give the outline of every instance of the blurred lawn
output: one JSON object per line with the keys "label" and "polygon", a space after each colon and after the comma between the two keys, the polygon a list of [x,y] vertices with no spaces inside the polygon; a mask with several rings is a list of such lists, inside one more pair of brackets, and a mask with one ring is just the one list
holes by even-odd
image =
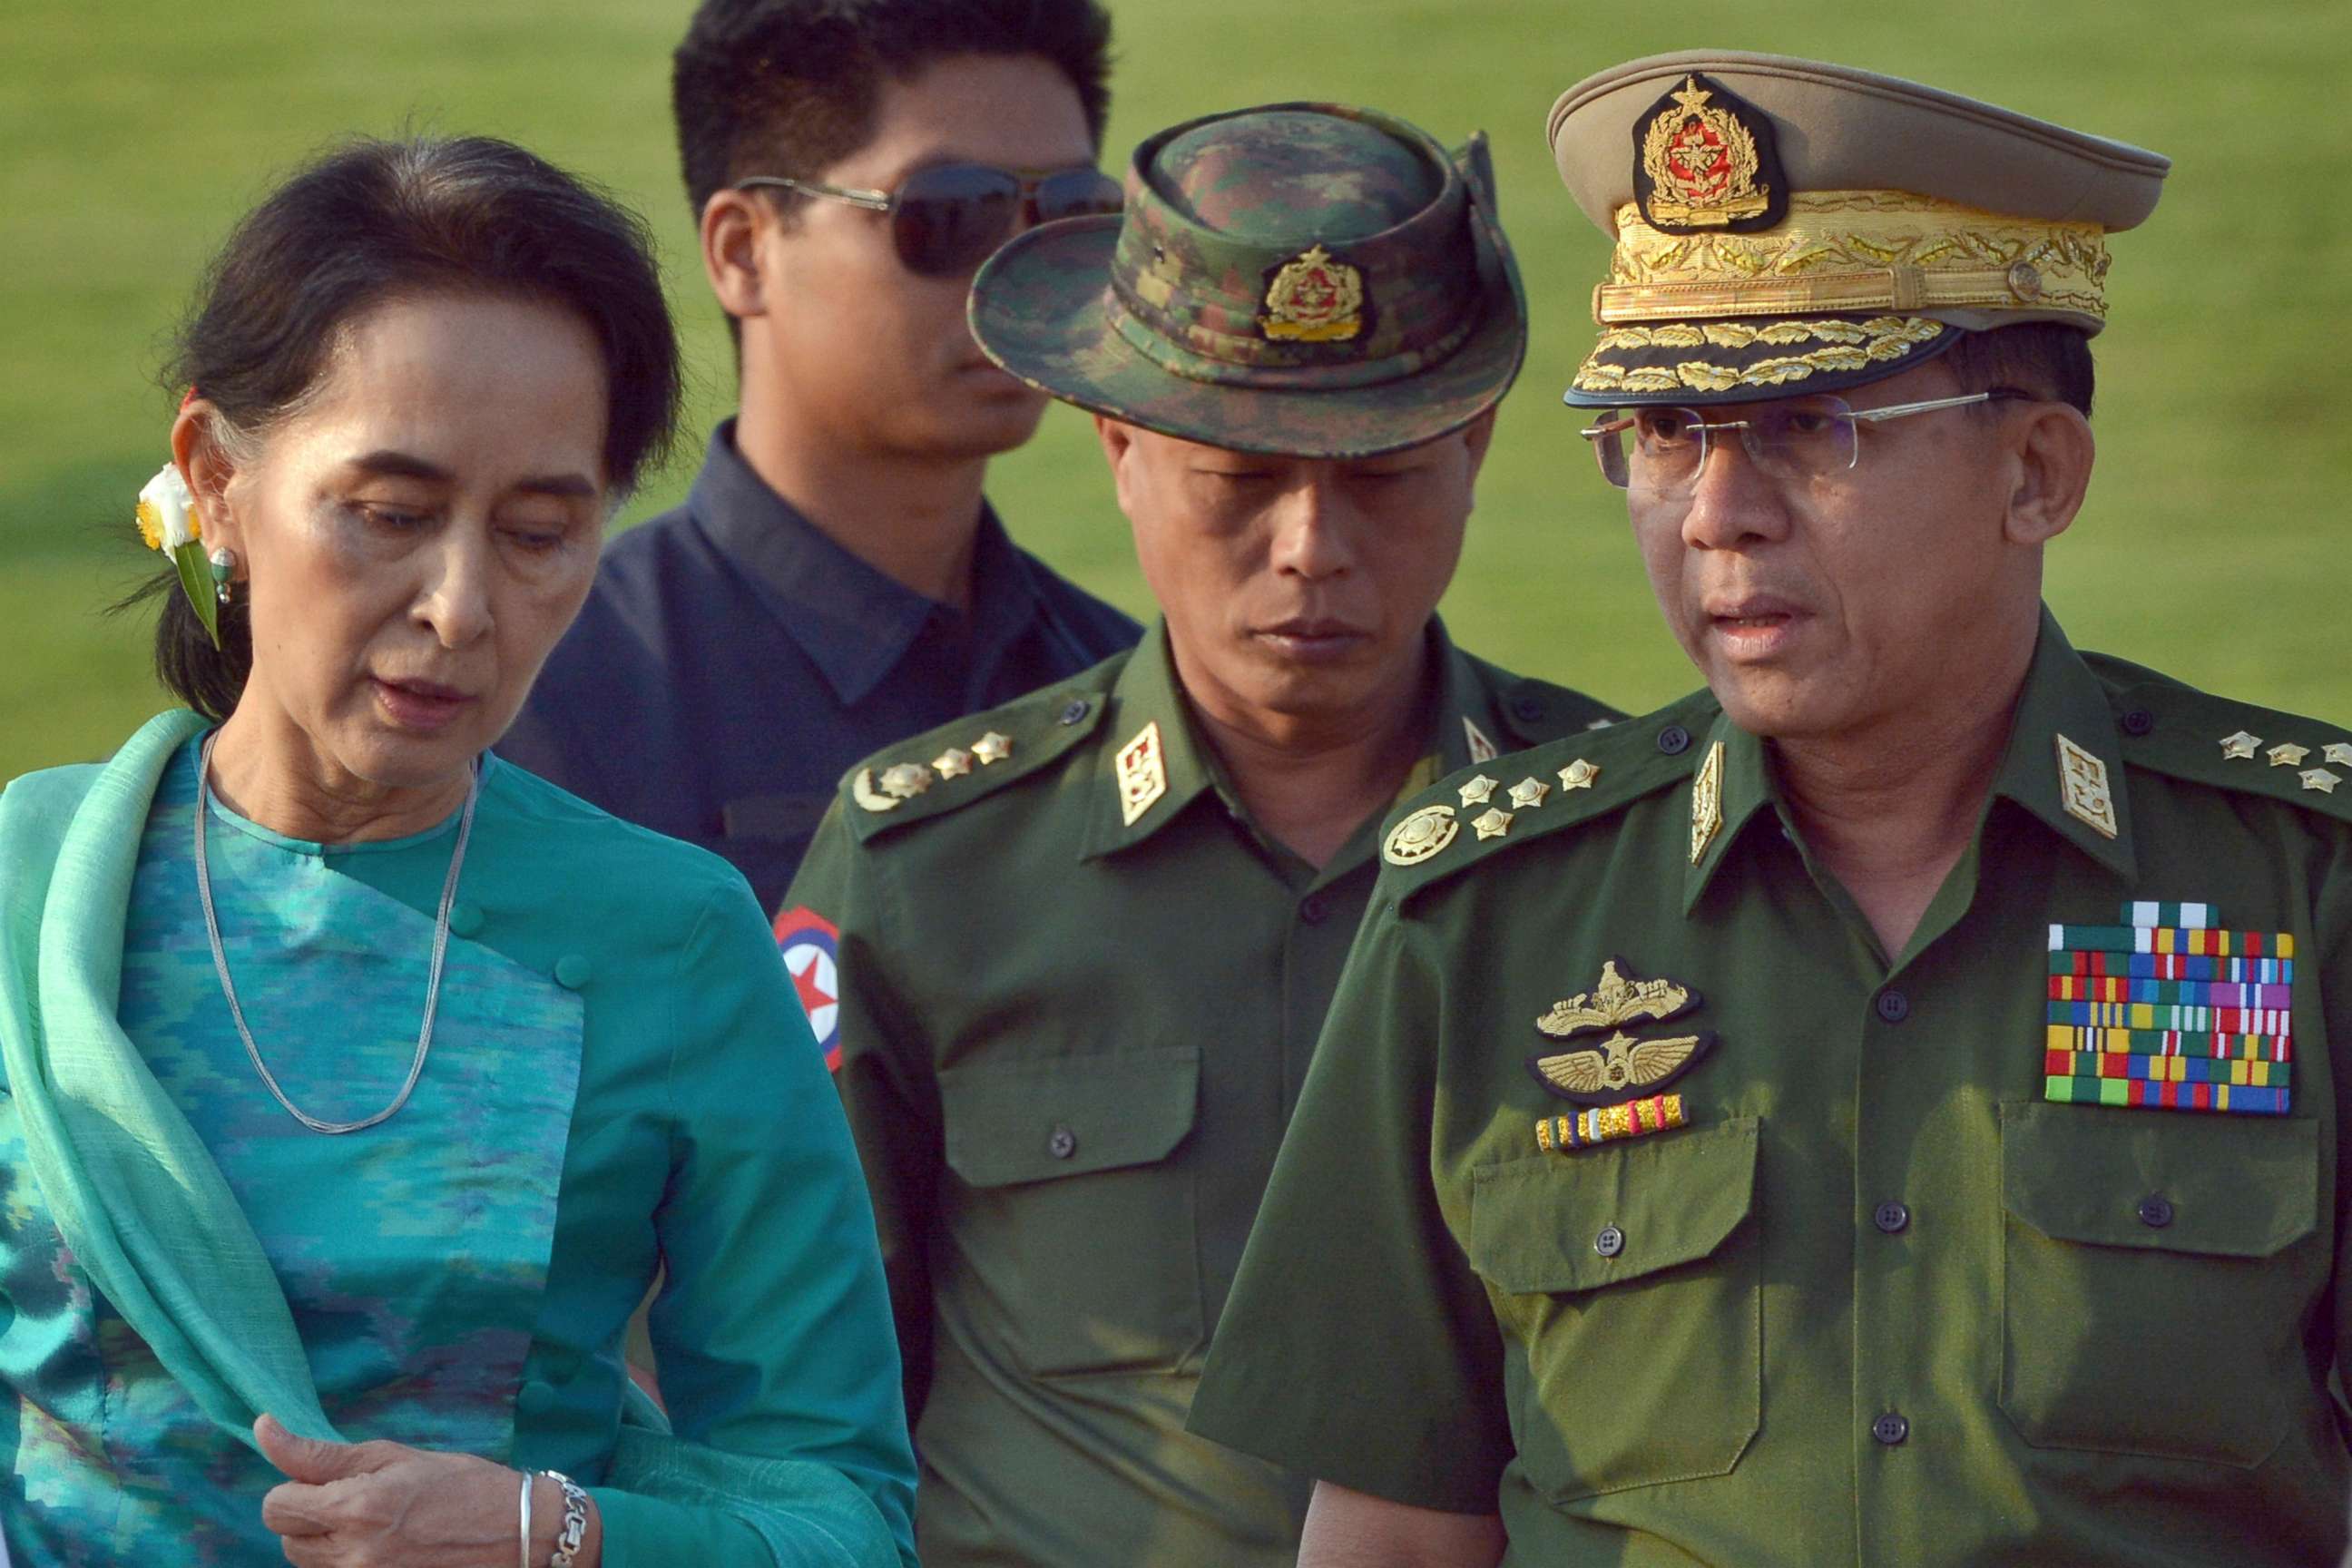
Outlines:
{"label": "blurred lawn", "polygon": [[[2256,700],[2352,721],[2352,673],[2341,650],[2348,567],[2335,540],[2352,468],[2345,321],[2352,310],[2352,221],[2339,188],[2352,138],[2352,36],[2339,0],[2078,5],[1999,0],[1961,8],[1854,8],[1757,0],[1736,11],[1605,7],[1553,0],[1343,0],[1309,7],[1213,0],[1120,3],[1111,163],[1158,126],[1217,108],[1311,96],[1381,105],[1453,140],[1482,125],[1495,136],[1506,214],[1531,287],[1536,331],[1528,374],[1505,413],[1465,565],[1445,609],[1458,636],[1484,654],[1642,709],[1690,686],[1690,673],[1656,624],[1615,500],[1591,471],[1557,396],[1591,338],[1587,302],[1606,251],[1557,187],[1540,131],[1552,98],[1584,74],[1643,52],[1701,45],[1816,55],[1916,78],[2166,152],[2177,161],[2170,192],[2148,226],[2114,242],[2113,331],[2100,342],[2102,464],[2089,510],[2053,552],[2050,596],[2080,646],[2105,648]],[[732,388],[724,335],[695,268],[667,113],[667,56],[691,6],[635,0],[410,0],[394,7],[246,0],[195,9],[142,0],[11,0],[0,27],[0,775],[105,752],[163,700],[145,667],[145,626],[100,615],[154,560],[131,544],[131,500],[162,457],[171,400],[152,384],[164,340],[207,253],[276,174],[340,132],[420,128],[505,134],[608,184],[660,228],[695,376],[680,462],[645,492],[632,518],[672,503]],[[991,489],[1023,541],[1100,594],[1147,608],[1086,426],[1057,409],[1034,444],[1001,464]]]}

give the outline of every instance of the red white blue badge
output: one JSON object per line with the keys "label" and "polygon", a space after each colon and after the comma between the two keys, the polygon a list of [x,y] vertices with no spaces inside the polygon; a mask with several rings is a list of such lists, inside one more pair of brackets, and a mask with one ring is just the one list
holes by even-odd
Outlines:
{"label": "red white blue badge", "polygon": [[839,1070],[841,1047],[839,1019],[838,931],[832,923],[807,908],[795,907],[777,916],[773,928],[779,949],[828,1070]]}

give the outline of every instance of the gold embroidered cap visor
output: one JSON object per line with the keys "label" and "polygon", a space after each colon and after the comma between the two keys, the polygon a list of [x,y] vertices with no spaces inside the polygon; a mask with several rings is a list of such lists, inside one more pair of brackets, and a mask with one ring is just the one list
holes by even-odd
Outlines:
{"label": "gold embroidered cap visor", "polygon": [[1636,59],[1571,87],[1553,107],[1548,131],[1562,181],[1588,218],[1616,240],[1608,277],[1591,298],[1601,338],[1564,397],[1572,405],[1741,402],[1840,390],[1889,376],[1946,352],[1966,332],[2042,320],[2098,331],[2105,321],[2106,235],[2137,226],[2153,209],[2170,163],[2160,155],[1907,81],[1820,62],[1741,52],[1694,51]]}
{"label": "gold embroidered cap visor", "polygon": [[1047,224],[1015,237],[979,271],[969,303],[972,332],[991,359],[1027,384],[1072,404],[1136,426],[1227,449],[1309,458],[1361,458],[1415,446],[1461,428],[1500,401],[1526,353],[1526,310],[1518,273],[1496,214],[1493,174],[1482,135],[1453,153],[1413,125],[1371,110],[1296,102],[1211,116],[1166,130],[1140,143],[1130,164],[1124,213]]}

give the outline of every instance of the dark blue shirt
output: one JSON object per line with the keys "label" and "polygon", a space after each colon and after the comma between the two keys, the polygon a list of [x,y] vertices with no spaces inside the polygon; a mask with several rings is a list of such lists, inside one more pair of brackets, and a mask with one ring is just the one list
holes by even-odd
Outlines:
{"label": "dark blue shirt", "polygon": [[816,825],[847,768],[883,746],[1082,670],[1136,643],[1140,630],[1130,618],[1061,578],[1012,542],[992,510],[982,506],[969,609],[958,612],[896,582],[826,537],[753,472],[735,449],[731,419],[715,431],[705,464],[683,506],[618,535],[607,548],[583,614],[551,657],[499,753],[625,819],[717,851],[744,871],[764,908],[776,910]]}

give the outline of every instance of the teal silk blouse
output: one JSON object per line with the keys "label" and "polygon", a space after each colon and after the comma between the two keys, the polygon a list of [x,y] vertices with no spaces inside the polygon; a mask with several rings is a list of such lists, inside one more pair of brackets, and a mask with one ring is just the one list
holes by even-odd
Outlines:
{"label": "teal silk blouse", "polygon": [[[224,1002],[197,900],[192,838],[197,740],[185,742],[165,769],[140,845],[124,936],[119,1023],[219,1168],[281,1284],[326,1415],[352,1441],[381,1438],[603,1479],[623,1406],[625,1326],[661,1263],[668,1275],[650,1327],[677,1436],[731,1455],[830,1464],[875,1504],[910,1565],[913,1465],[904,1432],[897,1354],[868,1207],[836,1102],[759,910],[738,874],[712,856],[624,824],[489,756],[452,921],[433,1050],[412,1100],[386,1124],[342,1137],[317,1135],[285,1114],[253,1069]],[[14,1101],[0,1089],[0,1532],[16,1568],[121,1560],[202,1563],[276,1561],[259,1500],[282,1477],[203,1412],[76,1264],[31,1175]],[[345,1121],[381,1110],[398,1089],[416,1047],[437,906],[457,820],[409,838],[337,847],[290,841],[214,804],[208,858],[222,938],[249,1027],[288,1096],[311,1116]],[[762,1534],[724,1509],[596,1487],[610,1564],[760,1565],[774,1561]]]}

